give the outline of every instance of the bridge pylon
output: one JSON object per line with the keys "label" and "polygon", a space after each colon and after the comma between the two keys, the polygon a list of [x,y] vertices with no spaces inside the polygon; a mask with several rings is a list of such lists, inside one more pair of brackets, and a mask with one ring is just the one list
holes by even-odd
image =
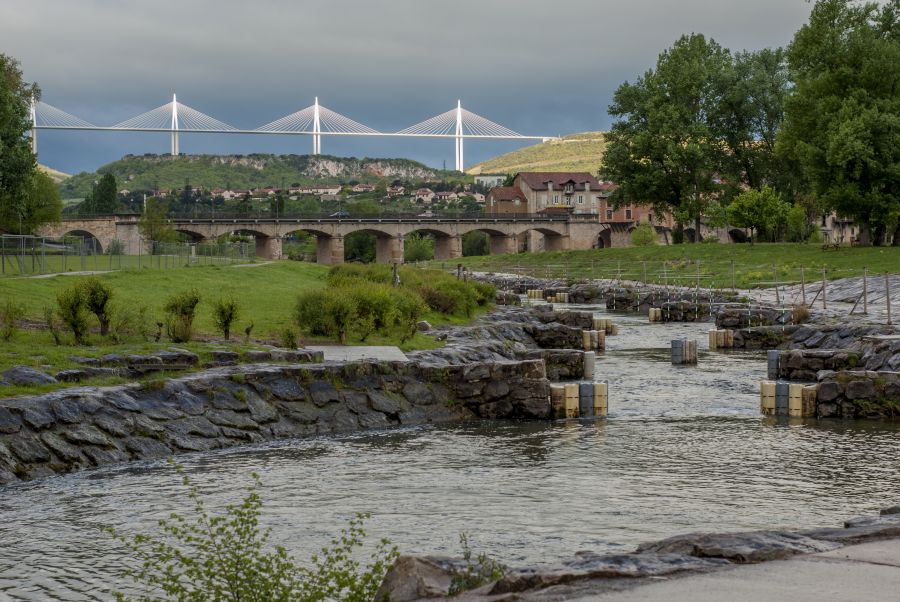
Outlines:
{"label": "bridge pylon", "polygon": [[179,132],[178,105],[175,92],[173,94],[171,124],[171,156],[179,156]]}
{"label": "bridge pylon", "polygon": [[33,154],[37,157],[37,126],[36,105],[36,101],[33,93],[32,92],[30,104],[30,115],[32,126],[30,133],[31,139],[31,145]]}
{"label": "bridge pylon", "polygon": [[318,98],[315,96],[313,116],[313,155],[317,155],[321,154],[321,132],[320,109]]}

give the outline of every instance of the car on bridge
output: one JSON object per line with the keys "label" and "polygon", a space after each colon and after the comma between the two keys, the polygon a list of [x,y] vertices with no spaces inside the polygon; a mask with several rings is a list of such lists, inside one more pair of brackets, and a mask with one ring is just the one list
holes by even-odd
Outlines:
{"label": "car on bridge", "polygon": [[350,217],[350,213],[342,210],[329,215],[329,217],[341,219],[348,218]]}

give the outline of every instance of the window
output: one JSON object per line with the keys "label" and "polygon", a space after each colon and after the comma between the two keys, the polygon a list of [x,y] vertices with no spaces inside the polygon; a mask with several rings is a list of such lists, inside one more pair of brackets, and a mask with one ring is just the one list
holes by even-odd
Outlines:
{"label": "window", "polygon": [[611,209],[607,209],[606,214],[606,219],[608,220],[612,220],[613,218],[613,212]]}
{"label": "window", "polygon": [[630,209],[626,209],[625,212],[625,219],[628,220],[632,219],[632,210]]}
{"label": "window", "polygon": [[578,196],[577,200],[578,204],[584,204],[583,195],[578,195]]}
{"label": "window", "polygon": [[554,194],[553,199],[554,204],[558,204],[559,202],[559,195],[555,195]]}
{"label": "window", "polygon": [[514,198],[514,205],[518,207],[520,204],[520,199],[516,198],[515,200]]}

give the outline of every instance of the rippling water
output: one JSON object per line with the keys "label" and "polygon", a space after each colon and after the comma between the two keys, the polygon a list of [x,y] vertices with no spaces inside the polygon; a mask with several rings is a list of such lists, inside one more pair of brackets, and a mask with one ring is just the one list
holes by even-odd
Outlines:
{"label": "rippling water", "polygon": [[[319,547],[357,511],[372,512],[368,527],[371,538],[388,536],[407,553],[458,553],[458,533],[470,532],[475,546],[513,565],[551,562],[580,550],[631,550],[637,543],[695,530],[727,530],[838,525],[843,518],[900,500],[899,427],[889,423],[769,419],[758,416],[758,380],[765,377],[765,356],[760,353],[716,353],[704,351],[708,324],[649,325],[646,318],[619,316],[620,336],[607,338],[608,350],[597,362],[598,377],[610,380],[610,414],[607,421],[540,423],[499,422],[402,429],[332,438],[298,440],[180,457],[181,461],[215,506],[238,500],[252,470],[262,475],[265,523],[274,529],[273,539],[302,559]],[[125,565],[119,545],[99,530],[106,524],[128,532],[153,531],[156,520],[175,510],[187,509],[178,479],[163,462],[77,473],[0,490],[0,598],[84,600],[108,599]],[[669,340],[684,336],[700,340],[701,353],[698,367],[673,367],[669,362]]]}

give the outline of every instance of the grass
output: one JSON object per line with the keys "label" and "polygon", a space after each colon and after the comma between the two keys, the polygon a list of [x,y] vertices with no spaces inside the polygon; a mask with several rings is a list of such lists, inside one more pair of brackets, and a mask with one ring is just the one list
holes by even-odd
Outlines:
{"label": "grass", "polygon": [[[475,257],[469,257],[453,260],[452,264],[461,263],[471,270],[518,273],[538,277],[570,279],[607,278],[695,286],[699,270],[701,287],[728,288],[732,286],[732,260],[734,264],[734,285],[743,289],[774,286],[776,279],[780,284],[801,282],[801,267],[807,283],[821,280],[823,267],[829,280],[863,275],[866,266],[871,275],[900,272],[900,247],[843,247],[837,250],[823,251],[818,244],[692,244],[665,246],[636,247]],[[441,262],[431,262],[439,267]]]}
{"label": "grass", "polygon": [[606,147],[604,132],[584,132],[526,147],[494,158],[469,168],[466,173],[473,175],[488,173],[505,173],[514,174],[520,171],[583,171],[596,174]]}
{"label": "grass", "polygon": [[[124,270],[97,275],[114,290],[113,304],[133,308],[146,305],[150,321],[163,320],[163,307],[167,298],[175,293],[196,288],[202,297],[194,325],[198,340],[174,346],[188,349],[200,355],[201,363],[211,359],[210,349],[224,347],[238,352],[251,348],[258,348],[259,343],[278,343],[280,330],[292,325],[293,308],[300,291],[324,287],[328,267],[306,262],[281,261],[247,267],[227,266],[200,266],[158,270]],[[158,343],[141,341],[136,338],[117,344],[100,337],[95,324],[86,346],[55,345],[50,333],[43,328],[43,307],[55,307],[56,294],[79,281],[79,276],[60,275],[52,278],[0,278],[0,305],[10,298],[26,307],[27,327],[18,329],[11,341],[0,343],[0,372],[14,365],[31,366],[50,374],[79,366],[71,356],[98,357],[108,354],[147,354],[173,346],[165,337]],[[224,343],[214,327],[212,301],[221,297],[233,297],[240,304],[240,316],[233,328],[232,342]],[[420,332],[401,344],[398,337],[374,333],[364,343],[368,345],[396,345],[405,351],[441,347],[443,343]],[[0,387],[0,397],[41,393],[71,385],[60,384],[22,387]],[[430,312],[423,317],[435,326],[468,323],[466,318]],[[126,382],[121,378],[104,377],[90,380],[88,384],[105,385]],[[249,343],[244,342],[244,327],[252,321],[254,325]],[[335,342],[322,338],[302,341],[311,344]],[[472,319],[486,312],[488,308],[478,308]],[[71,336],[63,331],[64,342],[71,342]],[[148,379],[166,378],[166,374],[156,374]],[[349,344],[363,344],[358,340],[351,338]]]}
{"label": "grass", "polygon": [[228,265],[236,263],[248,263],[255,260],[245,260],[238,258],[212,257],[201,255],[190,257],[183,255],[94,255],[70,256],[55,254],[31,255],[27,248],[24,257],[11,253],[0,256],[0,278],[65,273],[83,271],[98,271],[158,269],[172,269],[184,267],[190,263],[194,266],[221,265]]}

